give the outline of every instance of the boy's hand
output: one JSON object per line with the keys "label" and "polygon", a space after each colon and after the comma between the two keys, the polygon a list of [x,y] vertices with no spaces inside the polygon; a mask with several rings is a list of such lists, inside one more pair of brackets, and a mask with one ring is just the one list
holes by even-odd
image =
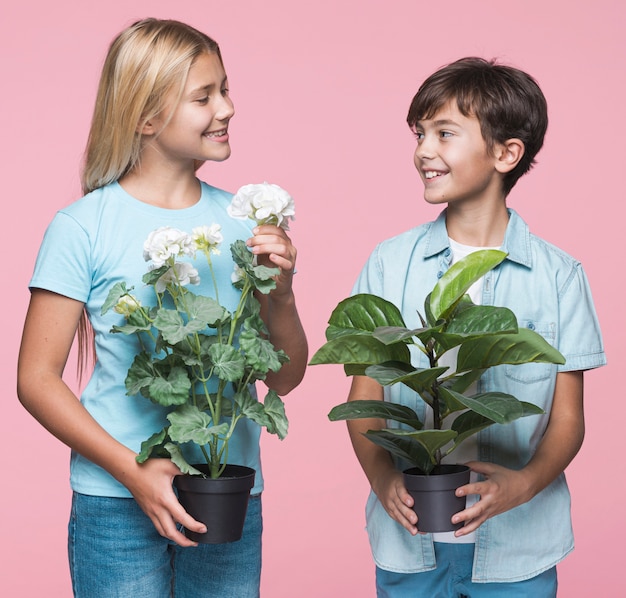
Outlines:
{"label": "boy's hand", "polygon": [[378,478],[373,486],[374,491],[389,515],[392,519],[399,523],[413,535],[417,535],[418,531],[417,525],[418,521],[417,515],[412,508],[414,503],[413,499],[405,488],[402,475],[398,470],[391,470]]}
{"label": "boy's hand", "polygon": [[276,278],[277,286],[270,294],[274,299],[278,296],[291,293],[292,279],[295,267],[297,252],[285,230],[277,226],[271,225],[260,225],[253,230],[254,236],[247,240],[247,244],[251,249],[252,253],[258,256],[258,263],[270,267],[280,267],[280,275]]}
{"label": "boy's hand", "polygon": [[481,474],[487,478],[483,481],[468,484],[459,488],[455,491],[457,496],[480,495],[480,501],[453,516],[452,523],[465,522],[465,526],[455,532],[455,536],[459,537],[474,531],[489,518],[507,511],[528,501],[532,496],[527,477],[524,471],[511,470],[493,463],[473,462],[466,463],[473,471]]}

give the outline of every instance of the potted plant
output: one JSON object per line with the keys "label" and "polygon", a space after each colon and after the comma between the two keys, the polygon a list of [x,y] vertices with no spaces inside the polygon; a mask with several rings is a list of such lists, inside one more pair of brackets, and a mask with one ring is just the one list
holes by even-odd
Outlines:
{"label": "potted plant", "polygon": [[[241,292],[238,304],[232,312],[220,305],[218,288],[213,269],[213,260],[223,239],[219,223],[196,227],[191,234],[171,227],[163,227],[151,232],[144,244],[144,258],[151,263],[142,283],[154,288],[154,305],[142,305],[126,282],[118,282],[111,289],[101,310],[103,314],[112,309],[125,317],[125,324],[113,326],[111,332],[138,336],[140,349],[128,371],[125,383],[128,396],[141,395],[153,402],[169,409],[166,425],[143,442],[137,460],[140,464],[151,458],[170,458],[183,473],[174,480],[181,503],[192,516],[208,525],[206,535],[186,530],[189,537],[199,542],[215,543],[238,540],[241,536],[250,490],[254,483],[255,469],[228,463],[229,442],[241,418],[248,418],[282,439],[287,435],[288,424],[282,400],[275,391],[269,389],[262,403],[253,398],[249,388],[258,380],[264,380],[269,371],[278,371],[289,359],[283,351],[276,350],[268,339],[269,334],[260,315],[260,306],[254,292],[268,294],[276,285],[274,278],[280,270],[259,265],[243,240],[236,240],[230,248],[234,268],[233,283]],[[228,211],[232,217],[253,219],[259,224],[272,223],[287,229],[289,219],[294,216],[293,200],[280,186],[265,184],[243,186],[234,197]],[[192,265],[197,253],[205,257],[213,284],[214,296],[195,295],[187,286],[199,283],[198,271]],[[196,445],[204,457],[202,463],[189,463],[185,455],[187,445]],[[206,500],[218,501],[210,504],[207,515],[202,510]]]}
{"label": "potted plant", "polygon": [[[365,418],[381,418],[391,423],[388,429],[367,431],[366,435],[371,441],[383,447],[402,462],[410,464],[403,472],[406,486],[413,497],[421,531],[447,531],[457,528],[450,523],[451,515],[463,509],[465,499],[456,500],[454,490],[470,480],[467,466],[443,464],[443,459],[457,449],[464,440],[491,425],[509,423],[521,417],[544,413],[540,408],[502,392],[475,393],[470,388],[488,368],[504,364],[521,364],[537,362],[561,364],[565,361],[562,355],[537,333],[527,328],[519,328],[515,315],[508,308],[474,304],[466,293],[471,285],[506,258],[506,252],[480,249],[451,266],[426,298],[420,328],[411,330],[406,327],[399,309],[391,303],[375,295],[358,294],[340,302],[331,315],[326,333],[327,341],[312,357],[310,364],[343,364],[347,376],[366,375],[384,386],[403,384],[419,395],[432,414],[432,425],[427,428],[412,408],[388,401],[354,400],[336,406],[328,413],[331,421]],[[427,356],[429,367],[420,368],[413,365],[409,346]],[[453,349],[458,350],[455,371],[440,364],[441,357]],[[441,506],[446,494],[450,500],[448,511],[430,516],[429,506]],[[437,488],[422,495],[419,489],[424,485]]]}

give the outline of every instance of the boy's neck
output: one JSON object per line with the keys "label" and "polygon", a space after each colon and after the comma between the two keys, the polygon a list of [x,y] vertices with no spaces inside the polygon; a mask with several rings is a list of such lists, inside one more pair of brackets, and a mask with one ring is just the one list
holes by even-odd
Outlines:
{"label": "boy's neck", "polygon": [[461,244],[476,247],[500,247],[503,242],[509,219],[506,203],[504,199],[489,205],[484,203],[471,206],[462,206],[451,204],[446,208],[446,225],[448,236]]}

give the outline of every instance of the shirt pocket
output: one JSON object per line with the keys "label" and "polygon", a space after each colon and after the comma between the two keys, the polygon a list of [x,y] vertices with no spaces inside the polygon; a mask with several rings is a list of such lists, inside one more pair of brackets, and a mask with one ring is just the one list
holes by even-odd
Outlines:
{"label": "shirt pocket", "polygon": [[[552,374],[554,365],[549,363],[527,363],[529,364],[513,365],[509,364],[505,365],[505,374],[508,379],[518,382],[526,384],[543,381],[549,378]],[[518,318],[518,324],[520,328],[524,327],[534,331],[541,335],[549,344],[554,345],[556,337],[556,324],[553,322],[545,322],[529,319]]]}

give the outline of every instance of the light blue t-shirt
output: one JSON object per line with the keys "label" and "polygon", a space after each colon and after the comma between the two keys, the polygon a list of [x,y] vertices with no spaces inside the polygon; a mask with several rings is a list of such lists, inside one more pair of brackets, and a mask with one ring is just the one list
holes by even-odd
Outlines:
{"label": "light blue t-shirt", "polygon": [[[510,217],[502,249],[509,254],[505,261],[484,276],[481,304],[509,307],[516,315],[520,327],[527,327],[539,333],[566,357],[565,365],[540,364],[504,365],[489,369],[479,381],[479,392],[500,390],[540,406],[547,414],[523,418],[508,425],[494,425],[480,432],[478,438],[479,460],[518,470],[526,465],[534,453],[547,427],[558,371],[588,370],[606,364],[600,330],[588,283],[581,264],[556,247],[531,234],[526,224],[513,210],[509,210]],[[477,530],[473,571],[473,582],[513,582],[531,578],[554,566],[574,548],[570,512],[570,494],[563,474],[529,502],[489,519]],[[443,211],[436,221],[415,228],[379,244],[368,260],[353,289],[354,293],[372,293],[383,297],[400,308],[408,329],[422,327],[416,310],[422,312],[425,298],[441,275],[449,268],[452,257]],[[389,516],[372,491],[366,506],[367,529],[375,563],[382,569],[402,573],[412,573],[435,569],[436,565],[432,534],[412,536]],[[411,406],[423,419],[424,404],[416,393],[400,384],[384,388],[385,399]],[[413,363],[419,367],[428,367],[426,356],[413,346]],[[398,463],[399,470],[408,464]]]}
{"label": "light blue t-shirt", "polygon": [[[236,307],[241,293],[230,284],[234,265],[230,251],[231,242],[251,237],[252,222],[230,218],[226,210],[232,198],[231,194],[202,183],[200,201],[189,208],[178,210],[160,208],[139,201],[131,196],[116,182],[90,193],[56,214],[45,234],[29,287],[48,290],[85,303],[95,334],[97,360],[93,374],[81,396],[81,401],[100,425],[125,446],[138,453],[141,442],[168,423],[165,417],[169,409],[154,404],[143,396],[127,396],[124,381],[128,370],[139,349],[136,336],[110,333],[112,326],[124,324],[124,317],[111,310],[101,317],[101,308],[112,286],[121,280],[134,287],[133,294],[145,305],[155,305],[153,289],[143,284],[142,279],[149,265],[143,258],[143,243],[151,231],[163,226],[171,226],[191,233],[193,227],[220,223],[224,237],[220,255],[213,255],[212,260],[219,287],[220,304],[231,310]],[[71,486],[78,493],[114,497],[130,497],[129,491],[105,471],[74,451],[71,456]],[[259,445],[260,427],[246,418],[239,421],[229,445],[228,462],[255,468],[256,477],[252,494],[258,494],[263,488]],[[214,294],[210,274],[205,259],[200,256],[193,262],[201,278],[201,285],[189,287],[196,294]],[[199,454],[195,462],[204,462]]]}

